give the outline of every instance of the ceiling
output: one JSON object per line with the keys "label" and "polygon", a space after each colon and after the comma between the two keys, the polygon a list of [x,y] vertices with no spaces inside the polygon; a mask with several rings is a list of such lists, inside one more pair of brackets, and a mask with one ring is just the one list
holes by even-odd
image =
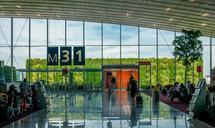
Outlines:
{"label": "ceiling", "polygon": [[42,18],[59,19],[78,20],[82,20],[92,22],[98,22],[120,24],[139,26],[152,28],[156,28],[173,31],[181,31],[182,28],[187,29],[194,29],[199,30],[206,36],[215,36],[215,0],[0,0],[0,17],[19,17]]}

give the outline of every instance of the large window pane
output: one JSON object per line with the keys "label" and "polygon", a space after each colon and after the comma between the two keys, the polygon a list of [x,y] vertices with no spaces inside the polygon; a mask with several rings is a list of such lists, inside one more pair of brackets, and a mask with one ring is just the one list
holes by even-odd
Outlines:
{"label": "large window pane", "polygon": [[103,51],[103,59],[104,57],[103,62],[105,64],[120,64],[120,47],[118,46],[104,46]]}
{"label": "large window pane", "polygon": [[67,21],[67,44],[70,45],[83,45],[83,22],[77,21]]}
{"label": "large window pane", "polygon": [[[16,69],[28,69],[27,60],[28,62],[29,56],[29,48],[27,47],[14,47],[13,51],[14,50],[13,64]],[[17,77],[24,79],[22,78],[27,78],[29,82],[29,80],[28,78],[30,77],[26,77],[29,75],[27,74],[29,73],[24,72],[17,74]],[[20,80],[19,78],[18,80]]]}
{"label": "large window pane", "polygon": [[47,65],[46,67],[47,64],[45,63],[47,62],[46,57],[46,52],[47,48],[45,47],[32,47],[31,50],[31,64],[30,62],[31,66],[30,65],[31,69],[37,69],[37,71],[33,72],[31,72],[31,80],[32,82],[36,82],[38,80],[46,80],[47,73],[46,72],[42,72],[38,70],[41,69],[46,69]]}
{"label": "large window pane", "polygon": [[133,26],[122,26],[121,30],[122,28],[122,45],[138,45],[138,28]]}
{"label": "large window pane", "polygon": [[97,23],[85,22],[85,41],[86,45],[101,45],[101,23]]}
{"label": "large window pane", "polygon": [[125,64],[137,64],[138,60],[138,46],[122,46],[122,63]]}
{"label": "large window pane", "polygon": [[18,69],[24,69],[28,68],[28,65],[26,64],[29,58],[29,48],[27,47],[14,47],[14,59],[13,57],[14,66]]}
{"label": "large window pane", "polygon": [[[140,49],[140,61],[150,61],[152,65],[152,73],[151,71],[152,79],[152,85],[155,85],[156,83],[156,47],[154,46],[141,46]],[[140,66],[140,84],[142,88],[143,88],[147,86],[149,86],[150,80],[150,66],[146,66],[142,65],[144,66]]]}
{"label": "large window pane", "polygon": [[215,45],[215,38],[212,38],[212,45]]}
{"label": "large window pane", "polygon": [[0,18],[0,46],[10,46],[11,44],[11,19],[9,18]]}
{"label": "large window pane", "polygon": [[140,30],[140,44],[143,45],[155,45],[156,43],[156,29],[145,28],[141,27]]}
{"label": "large window pane", "polygon": [[11,55],[11,48],[9,47],[0,47],[0,61],[4,61],[4,65],[6,65],[10,66],[11,64],[11,57],[10,59]]}
{"label": "large window pane", "polygon": [[158,67],[158,71],[159,83],[163,85],[171,84],[174,83],[174,77],[175,79],[174,73],[174,69],[175,69],[174,67],[175,63],[174,59],[175,60],[173,55],[172,53],[174,49],[174,47],[172,46],[159,46],[158,49],[158,56],[159,60]]}
{"label": "large window pane", "polygon": [[14,18],[13,25],[14,25],[13,30],[13,40],[14,46],[28,46],[29,44],[29,19],[18,19]]}
{"label": "large window pane", "polygon": [[47,51],[47,47],[31,47],[31,59],[37,59],[35,58],[43,59],[43,60],[47,58],[47,54],[46,56]]}
{"label": "large window pane", "polygon": [[86,63],[85,67],[90,68],[100,68],[101,66],[101,46],[87,46],[85,47],[86,51],[85,53],[86,55]]}
{"label": "large window pane", "polygon": [[215,38],[213,38],[212,41],[213,46],[212,47],[212,69],[215,70]]}
{"label": "large window pane", "polygon": [[174,32],[162,30],[158,30],[158,44],[161,45],[172,45],[172,43],[174,39]]}
{"label": "large window pane", "polygon": [[65,21],[63,20],[49,20],[49,45],[56,45],[60,46],[58,45],[64,46],[65,44]]}
{"label": "large window pane", "polygon": [[120,25],[110,24],[103,24],[103,44],[106,45],[120,45]]}
{"label": "large window pane", "polygon": [[[99,69],[101,68],[102,60],[102,54],[101,56],[102,51],[101,46],[87,46],[85,47],[86,51],[86,62],[85,67],[90,69],[94,68]],[[87,72],[85,72],[85,85],[86,85],[93,89],[94,88],[100,87],[100,83],[102,79],[101,76],[101,72],[91,71]]]}
{"label": "large window pane", "polygon": [[46,46],[47,44],[47,20],[35,19],[31,19],[31,46],[39,45]]}
{"label": "large window pane", "polygon": [[210,45],[210,38],[208,37],[203,36],[199,38],[202,42],[203,45]]}
{"label": "large window pane", "polygon": [[[203,46],[203,77],[206,78],[208,76],[210,76],[210,46]],[[206,82],[209,83],[209,81]]]}
{"label": "large window pane", "polygon": [[183,34],[180,32],[176,32],[176,36],[181,36]]}

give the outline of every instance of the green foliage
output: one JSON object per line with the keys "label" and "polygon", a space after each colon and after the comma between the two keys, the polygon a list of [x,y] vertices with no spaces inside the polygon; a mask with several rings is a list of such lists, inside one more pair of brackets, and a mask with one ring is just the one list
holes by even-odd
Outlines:
{"label": "green foliage", "polygon": [[202,56],[203,47],[202,46],[202,41],[197,39],[203,34],[199,31],[189,30],[182,30],[182,35],[177,37],[176,38],[173,42],[174,48],[173,55],[178,58],[177,59],[178,61],[182,61],[182,63],[185,67],[185,82],[187,81],[187,77],[188,67],[189,66],[193,63],[200,59]]}
{"label": "green foliage", "polygon": [[[174,82],[174,58],[159,58],[158,61],[159,61],[158,65],[159,73],[159,81],[162,85],[171,84]],[[73,75],[73,80],[72,78],[73,83],[79,86],[84,84],[96,86],[99,86],[101,82],[102,78],[102,73],[100,72],[90,72],[86,73],[80,72],[74,72]],[[149,85],[150,75],[150,71],[149,66],[140,66],[140,83],[142,87]],[[84,68],[93,68],[101,69],[102,60],[97,58],[93,59],[94,58],[87,58],[86,60],[86,64]],[[46,69],[46,59],[32,59],[31,62],[31,69]],[[63,83],[63,78],[61,72],[49,72],[49,83]],[[142,61],[144,60],[148,61],[151,61],[152,65],[152,84],[154,85],[157,83],[156,78],[156,58],[147,58],[143,59],[139,59]],[[177,62],[177,81],[179,82],[183,82],[184,71],[184,65],[183,67],[182,62]],[[31,75],[31,81],[35,81],[39,79],[44,80],[46,80],[47,73],[45,72],[32,72]],[[122,64],[137,64],[139,60],[135,58],[125,58],[121,59]],[[120,59],[110,58],[106,58],[108,59],[103,59],[103,63],[106,64],[118,64],[120,63]],[[201,65],[203,64],[202,60],[198,60],[195,64],[194,75],[194,80],[197,81],[198,79],[198,74],[195,69],[196,69],[197,65]],[[192,81],[192,67],[189,67],[190,74],[188,74],[188,79]],[[49,69],[62,69],[62,67],[60,66],[49,66]],[[70,66],[67,67],[73,69],[83,68],[83,67],[79,66],[74,66]]]}
{"label": "green foliage", "polygon": [[[3,75],[5,75],[6,80],[9,82],[11,81],[11,67],[6,65],[5,64],[4,68],[0,67],[0,77]],[[16,70],[14,66],[13,69],[13,80],[16,81],[16,71],[14,70]]]}

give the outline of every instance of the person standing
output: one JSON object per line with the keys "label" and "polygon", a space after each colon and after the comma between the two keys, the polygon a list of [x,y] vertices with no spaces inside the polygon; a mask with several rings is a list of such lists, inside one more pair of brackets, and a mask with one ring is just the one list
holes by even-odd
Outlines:
{"label": "person standing", "polygon": [[22,83],[21,81],[19,88],[20,88],[20,92],[22,101],[22,105],[21,109],[24,111],[28,111],[26,109],[27,99],[29,91],[29,87],[27,81],[27,80],[25,77]]}
{"label": "person standing", "polygon": [[111,77],[109,89],[109,96],[110,96],[113,90],[116,86],[116,78],[115,77]]}
{"label": "person standing", "polygon": [[135,102],[136,95],[138,91],[137,82],[132,75],[129,80],[130,90],[130,95],[132,100],[132,104],[136,103]]}

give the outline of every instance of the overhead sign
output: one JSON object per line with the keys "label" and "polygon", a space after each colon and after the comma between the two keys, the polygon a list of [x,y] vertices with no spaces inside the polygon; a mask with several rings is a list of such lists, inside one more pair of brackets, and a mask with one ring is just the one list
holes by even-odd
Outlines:
{"label": "overhead sign", "polygon": [[151,61],[139,61],[139,65],[151,65]]}
{"label": "overhead sign", "polygon": [[74,47],[74,54],[73,52],[74,60],[74,65],[85,65],[85,47]]}
{"label": "overhead sign", "polygon": [[71,47],[60,47],[60,65],[71,65],[72,61],[71,58],[72,60],[71,53]]}
{"label": "overhead sign", "polygon": [[47,50],[47,63],[48,67],[50,65],[58,65],[58,47],[48,47]]}

